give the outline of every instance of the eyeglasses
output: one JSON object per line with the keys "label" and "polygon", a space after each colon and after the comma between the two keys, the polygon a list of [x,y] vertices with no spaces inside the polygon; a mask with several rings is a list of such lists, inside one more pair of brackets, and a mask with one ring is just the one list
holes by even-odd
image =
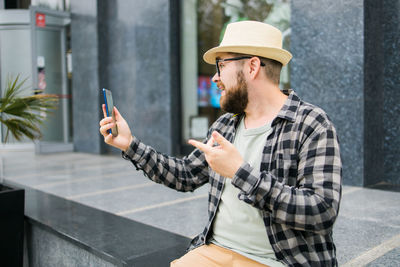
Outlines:
{"label": "eyeglasses", "polygon": [[[237,57],[222,59],[216,59],[216,68],[218,76],[220,76],[220,70],[222,69],[222,65],[220,65],[221,62],[230,61],[235,61],[245,59],[249,59],[255,56],[239,56],[241,57]],[[265,65],[260,59],[261,65],[261,66],[265,66]]]}

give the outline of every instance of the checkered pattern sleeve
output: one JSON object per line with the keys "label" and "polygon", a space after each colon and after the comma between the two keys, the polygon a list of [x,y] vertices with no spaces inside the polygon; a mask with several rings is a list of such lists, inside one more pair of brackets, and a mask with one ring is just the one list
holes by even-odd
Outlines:
{"label": "checkered pattern sleeve", "polygon": [[143,143],[135,137],[134,138],[127,151],[122,153],[123,158],[131,161],[135,165],[138,170],[142,170],[148,178],[158,183],[161,183],[171,188],[184,192],[191,191],[208,182],[208,165],[203,154],[200,150],[196,149],[189,155],[181,159],[169,156],[158,152],[153,148]]}
{"label": "checkered pattern sleeve", "polygon": [[298,157],[297,174],[295,186],[282,182],[269,171],[261,171],[245,163],[240,168],[233,179],[232,183],[241,190],[239,198],[252,205],[264,211],[269,213],[274,222],[295,230],[315,232],[321,234],[329,234],[338,213],[341,190],[341,164],[338,140],[335,129],[329,121],[317,126],[301,145]]}

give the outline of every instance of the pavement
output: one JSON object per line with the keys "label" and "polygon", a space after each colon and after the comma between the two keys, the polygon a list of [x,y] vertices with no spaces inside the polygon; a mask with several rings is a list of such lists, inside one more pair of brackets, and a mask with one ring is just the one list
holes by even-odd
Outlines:
{"label": "pavement", "polygon": [[[181,193],[150,181],[129,162],[116,155],[97,155],[81,153],[63,153],[36,155],[32,150],[9,150],[0,148],[0,175],[7,181],[20,184],[40,190],[147,224],[169,231],[192,238],[202,231],[207,219],[207,198],[208,186],[204,186],[192,193]],[[400,192],[393,192],[345,185],[338,219],[335,224],[333,236],[337,249],[337,254],[339,266],[400,266]]]}

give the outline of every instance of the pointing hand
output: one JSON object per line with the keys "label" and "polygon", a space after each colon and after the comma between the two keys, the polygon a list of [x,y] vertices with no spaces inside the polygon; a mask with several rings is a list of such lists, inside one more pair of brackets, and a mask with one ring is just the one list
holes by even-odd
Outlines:
{"label": "pointing hand", "polygon": [[[216,131],[214,131],[211,137],[206,144],[195,140],[189,140],[188,143],[196,147],[200,150],[205,153],[206,160],[211,168],[217,173],[227,178],[233,178],[233,177],[244,161],[238,150],[236,149],[234,145],[227,140],[220,134]],[[216,147],[213,143],[217,143]]]}

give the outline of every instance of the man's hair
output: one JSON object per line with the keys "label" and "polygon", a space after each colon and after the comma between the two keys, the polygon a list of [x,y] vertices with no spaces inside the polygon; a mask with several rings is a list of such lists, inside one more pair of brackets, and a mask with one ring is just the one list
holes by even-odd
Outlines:
{"label": "man's hair", "polygon": [[[280,79],[280,75],[282,67],[282,63],[279,62],[275,60],[258,56],[254,56],[260,58],[258,59],[265,64],[265,66],[261,68],[264,69],[264,72],[267,78],[275,84],[279,85]],[[253,56],[253,55],[242,54],[238,53],[228,53],[231,54],[235,57],[246,56]],[[244,65],[244,61],[238,61],[241,63],[238,63]]]}

